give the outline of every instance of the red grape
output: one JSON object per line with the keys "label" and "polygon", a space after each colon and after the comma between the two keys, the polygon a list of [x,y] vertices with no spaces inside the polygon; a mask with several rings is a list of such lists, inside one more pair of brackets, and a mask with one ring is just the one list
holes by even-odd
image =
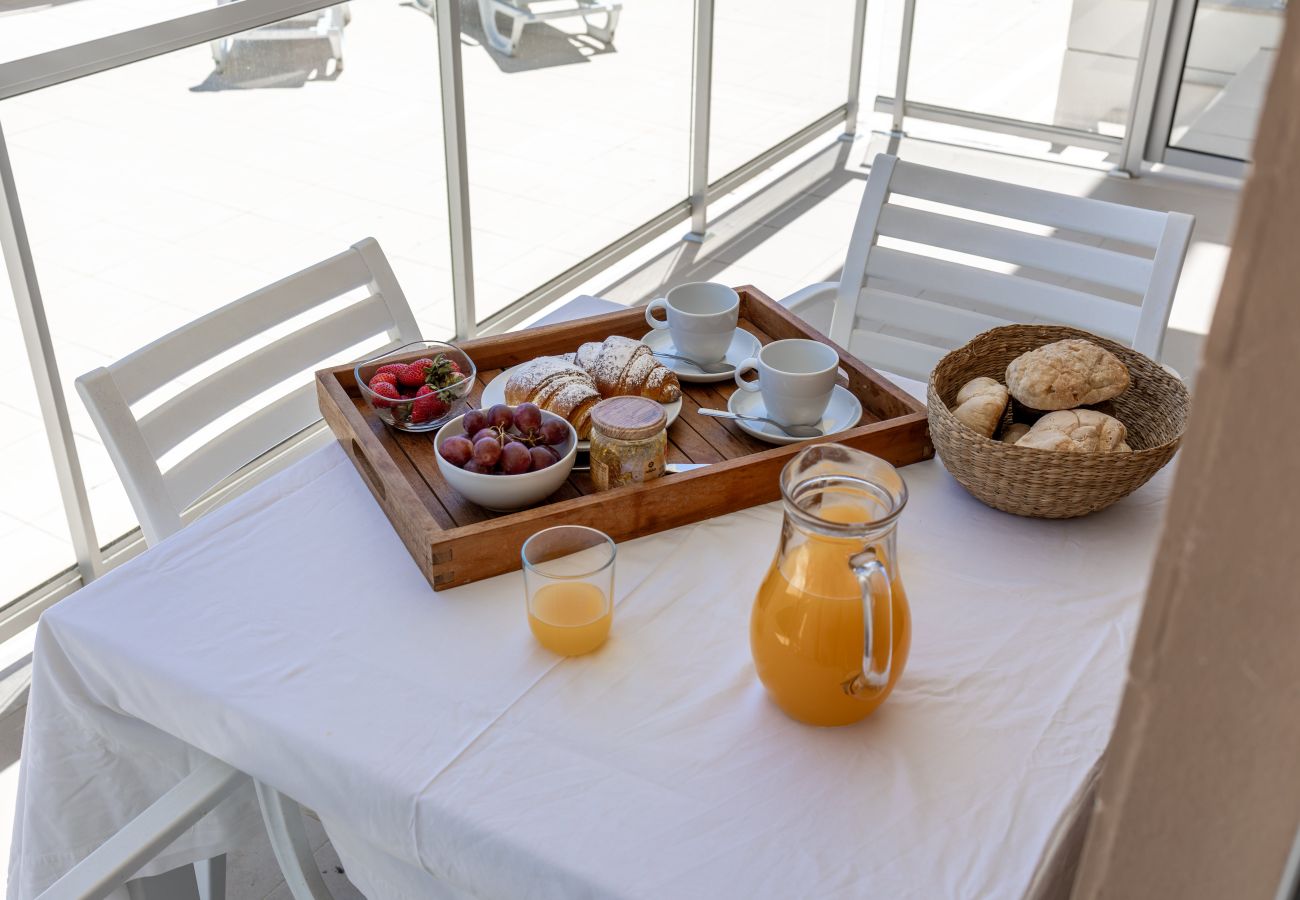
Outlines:
{"label": "red grape", "polygon": [[485,466],[472,459],[462,467],[465,471],[477,474],[493,474],[493,470],[491,466]]}
{"label": "red grape", "polygon": [[494,427],[504,429],[510,426],[513,418],[513,413],[510,407],[503,404],[496,404],[489,409],[487,413],[489,424]]}
{"label": "red grape", "polygon": [[500,432],[492,428],[484,428],[473,434],[471,440],[474,444],[483,439],[490,439],[501,443],[501,437]]}
{"label": "red grape", "polygon": [[541,425],[541,435],[544,442],[551,445],[563,444],[568,435],[568,429],[564,422],[557,419],[549,419]]}
{"label": "red grape", "polygon": [[540,408],[535,404],[525,402],[515,408],[513,415],[514,425],[522,435],[526,435],[539,430],[542,424],[542,416]]}
{"label": "red grape", "polygon": [[463,422],[464,434],[471,435],[489,426],[486,413],[480,409],[471,409],[464,415]]}
{"label": "red grape", "polygon": [[544,469],[558,461],[554,453],[546,447],[538,446],[529,449],[533,471]]}
{"label": "red grape", "polygon": [[494,438],[485,438],[475,441],[473,449],[473,459],[481,465],[489,468],[495,465],[501,456],[502,450],[500,442]]}
{"label": "red grape", "polygon": [[500,454],[500,467],[505,474],[521,474],[528,471],[531,465],[531,458],[528,448],[516,441],[511,441],[505,445]]}
{"label": "red grape", "polygon": [[449,438],[441,444],[441,456],[455,466],[464,467],[471,459],[474,449],[472,442],[464,436],[458,435]]}

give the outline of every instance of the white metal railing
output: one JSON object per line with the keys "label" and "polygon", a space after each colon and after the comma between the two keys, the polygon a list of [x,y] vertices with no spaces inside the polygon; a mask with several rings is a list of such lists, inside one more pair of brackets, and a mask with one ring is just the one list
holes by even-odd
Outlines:
{"label": "white metal railing", "polygon": [[[841,123],[850,136],[857,128],[867,0],[855,0],[846,101],[729,174],[709,183],[708,171],[712,89],[714,0],[695,0],[689,174],[682,200],[611,243],[480,323],[476,312],[460,22],[460,0],[433,0],[437,33],[455,326],[458,338],[507,329],[576,285],[684,221],[691,222],[691,239],[703,239],[707,228],[709,202]],[[76,556],[76,566],[0,609],[0,640],[34,619],[42,609],[99,575],[106,567],[139,551],[140,542],[129,535],[102,549],[96,534],[35,267],[33,262],[0,117],[0,243],[9,275]],[[0,65],[0,101],[93,75],[333,6],[337,0],[241,0]]]}
{"label": "white metal railing", "polygon": [[[688,180],[681,199],[624,235],[613,235],[606,246],[480,322],[476,309],[460,25],[461,0],[432,0],[436,19],[455,329],[458,338],[506,330],[606,267],[684,222],[689,222],[688,240],[703,240],[707,233],[709,203],[842,123],[844,137],[852,140],[858,128],[868,0],[854,0],[846,101],[713,183],[708,180],[712,90],[715,0],[694,0]],[[140,542],[118,540],[111,555],[98,544],[56,360],[4,137],[0,105],[0,245],[7,266],[76,557],[77,567],[0,609],[0,639],[20,621],[31,621],[41,608],[97,576],[105,566],[125,557]],[[337,0],[242,0],[0,65],[0,101],[330,7]],[[904,0],[895,97],[876,97],[875,109],[892,113],[892,132],[901,135],[908,116],[1118,152],[1117,171],[1137,174],[1144,158],[1162,66],[1166,66],[1171,21],[1196,0],[1151,0],[1125,135],[1121,138],[909,101],[907,91],[917,0]]]}

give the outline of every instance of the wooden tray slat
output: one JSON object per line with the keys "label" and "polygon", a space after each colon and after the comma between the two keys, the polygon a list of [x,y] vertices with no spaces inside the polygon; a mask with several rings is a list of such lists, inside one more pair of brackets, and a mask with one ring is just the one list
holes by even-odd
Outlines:
{"label": "wooden tray slat", "polygon": [[[669,430],[668,461],[707,464],[705,468],[669,475],[653,483],[623,488],[596,496],[589,473],[576,471],[543,505],[514,513],[494,514],[459,497],[441,476],[430,436],[390,431],[359,397],[351,366],[317,372],[318,397],[327,421],[435,591],[519,568],[519,549],[530,534],[554,524],[583,524],[603,530],[619,542],[779,498],[778,472],[805,444],[774,447],[746,435],[735,422],[698,415],[700,405],[723,409],[736,387],[730,380],[708,384],[683,384],[683,410]],[[899,466],[933,456],[924,406],[842,349],[835,347],[865,414],[857,427],[826,438],[872,452]],[[573,352],[581,343],[617,334],[639,339],[646,329],[641,308],[461,343],[479,370],[469,399],[478,406],[485,385],[506,368],[539,356]],[[806,337],[836,345],[753,287],[738,288],[742,298],[740,325],[765,344],[783,338]]]}

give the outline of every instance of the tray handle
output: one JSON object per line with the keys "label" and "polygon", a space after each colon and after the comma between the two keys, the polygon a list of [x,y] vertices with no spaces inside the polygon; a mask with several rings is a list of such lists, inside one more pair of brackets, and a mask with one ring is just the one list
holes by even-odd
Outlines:
{"label": "tray handle", "polygon": [[356,467],[373,492],[383,501],[387,500],[386,489],[382,481],[379,477],[374,467],[356,438],[352,438],[350,442],[351,447],[349,454],[352,458]]}

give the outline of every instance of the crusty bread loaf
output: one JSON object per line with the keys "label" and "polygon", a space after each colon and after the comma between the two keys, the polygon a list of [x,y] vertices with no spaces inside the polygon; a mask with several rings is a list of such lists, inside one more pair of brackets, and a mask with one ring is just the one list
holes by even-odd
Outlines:
{"label": "crusty bread loaf", "polygon": [[574,357],[575,363],[590,375],[602,397],[627,396],[643,396],[662,403],[674,401],[681,396],[680,383],[675,373],[657,360],[648,346],[640,341],[622,336],[611,336],[600,342],[589,342],[580,346]]}
{"label": "crusty bread loaf", "polygon": [[1067,339],[1047,344],[1023,354],[1011,362],[1006,371],[1006,384],[1012,397],[1030,409],[1047,411],[1068,410],[1083,406],[1092,406],[1117,396],[1129,388],[1130,374],[1126,366],[1115,355],[1098,345],[1084,339]]}
{"label": "crusty bread loaf", "polygon": [[515,368],[506,381],[505,392],[506,403],[513,406],[526,402],[531,402],[548,411],[561,416],[570,422],[580,439],[588,439],[591,430],[590,409],[602,399],[591,376],[581,368],[561,357],[546,356],[534,359]]}
{"label": "crusty bread loaf", "polygon": [[1063,452],[1124,452],[1132,450],[1126,443],[1127,427],[1118,419],[1090,409],[1075,409],[1052,412],[1038,420],[1025,435],[1018,439],[1015,446]]}

